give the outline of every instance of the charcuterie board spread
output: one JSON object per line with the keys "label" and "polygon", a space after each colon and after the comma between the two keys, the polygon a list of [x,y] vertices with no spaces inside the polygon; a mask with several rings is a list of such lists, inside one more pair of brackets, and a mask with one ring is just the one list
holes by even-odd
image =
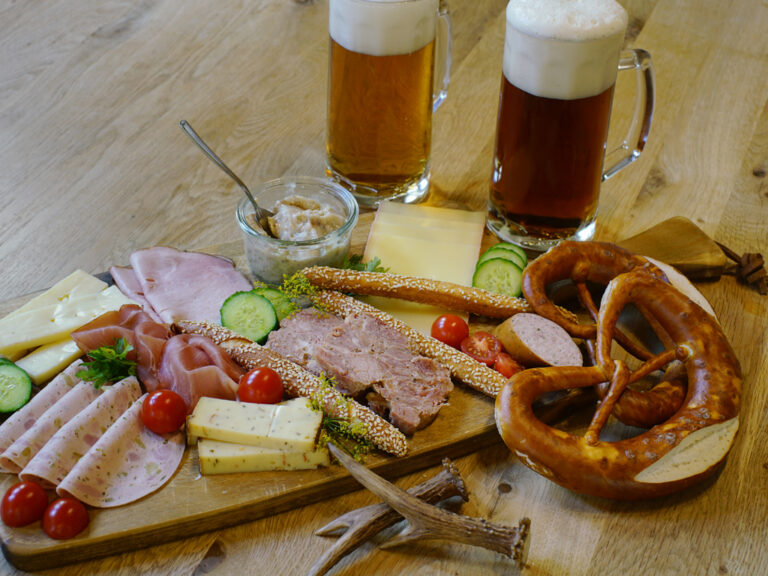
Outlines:
{"label": "charcuterie board spread", "polygon": [[[87,526],[63,538],[51,533],[48,508],[41,524],[7,521],[4,503],[1,533],[5,557],[22,569],[40,569],[126,551],[228,526],[339,495],[358,486],[343,468],[330,461],[325,442],[355,441],[370,450],[365,465],[385,477],[396,477],[502,440],[525,464],[546,478],[578,492],[615,499],[651,498],[684,489],[713,474],[728,453],[739,426],[740,367],[708,304],[684,277],[664,264],[608,244],[565,242],[530,264],[524,251],[500,243],[481,252],[483,216],[442,209],[395,206],[380,208],[362,262],[346,261],[343,268],[308,266],[279,286],[252,285],[238,246],[219,246],[205,253],[154,247],[132,253],[129,267],[110,268],[115,285],[105,289],[95,277],[77,272],[38,298],[1,307],[0,368],[23,370],[41,390],[2,425],[0,490],[7,495],[20,478],[89,505]],[[552,301],[550,285],[571,281],[588,321]],[[586,430],[574,435],[551,425],[584,405],[597,408]],[[442,264],[432,243],[446,244],[439,232],[446,219],[461,232]],[[403,263],[385,261],[399,273],[386,271],[371,247],[395,261],[398,241],[418,245]],[[450,311],[487,318],[492,335]],[[613,438],[613,421],[642,430],[627,437]],[[643,329],[637,331],[622,313],[628,307],[638,310]],[[586,284],[608,286],[596,304]],[[40,346],[50,347],[58,357],[55,370]],[[626,351],[614,359],[614,341]],[[650,328],[652,343],[639,335]],[[109,370],[129,370],[111,378]]]}

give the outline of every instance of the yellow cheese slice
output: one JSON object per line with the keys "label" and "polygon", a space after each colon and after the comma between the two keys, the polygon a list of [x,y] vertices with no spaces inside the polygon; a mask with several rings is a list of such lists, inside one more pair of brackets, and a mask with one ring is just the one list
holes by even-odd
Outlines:
{"label": "yellow cheese slice", "polygon": [[314,449],[322,418],[322,413],[312,409],[307,399],[300,398],[278,405],[248,403],[214,398],[203,397],[198,402],[193,412],[187,420],[187,441],[191,444],[201,438],[273,449],[306,452]]}
{"label": "yellow cheese slice", "polygon": [[58,282],[53,286],[44,292],[33,298],[16,310],[10,313],[1,320],[0,323],[17,315],[32,310],[66,301],[72,298],[76,298],[84,295],[97,293],[107,288],[107,284],[95,277],[81,270],[77,270]]}
{"label": "yellow cheese slice", "polygon": [[39,347],[29,354],[16,361],[17,366],[25,370],[35,384],[39,386],[46,382],[75,360],[84,354],[71,337],[67,338],[51,344]]}
{"label": "yellow cheese slice", "polygon": [[24,349],[28,349],[62,340],[71,333],[107,311],[119,309],[123,304],[136,304],[120,292],[116,285],[97,293],[81,295],[65,299],[59,302],[27,310],[0,321],[0,354],[9,355]]}
{"label": "yellow cheese slice", "polygon": [[201,438],[197,441],[201,473],[205,475],[280,470],[293,470],[312,469],[330,464],[329,454],[327,448],[320,448],[308,451],[294,450],[283,450],[240,444],[236,444]]}
{"label": "yellow cheese slice", "polygon": [[[481,245],[485,224],[486,212],[471,212],[446,208],[385,202],[380,204],[370,231],[363,258],[368,261],[376,257],[393,273],[422,277],[470,286]],[[383,298],[368,298],[369,303],[399,319],[428,336],[436,316],[452,311],[436,307]]]}

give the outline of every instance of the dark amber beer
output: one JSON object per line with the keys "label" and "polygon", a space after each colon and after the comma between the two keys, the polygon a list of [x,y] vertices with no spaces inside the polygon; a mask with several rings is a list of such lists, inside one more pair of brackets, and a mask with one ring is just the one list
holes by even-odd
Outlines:
{"label": "dark amber beer", "polygon": [[500,237],[533,248],[546,248],[565,238],[589,239],[593,236],[614,87],[627,18],[626,11],[612,0],[592,0],[576,3],[563,0],[542,0],[532,3],[525,0],[511,0],[507,9],[507,25],[503,71],[489,200],[488,226]]}
{"label": "dark amber beer", "polygon": [[411,0],[404,2],[357,0],[330,0],[330,49],[326,154],[328,173],[350,189],[361,204],[374,205],[383,199],[402,198],[406,201],[419,201],[427,192],[432,129],[433,85],[437,12],[437,0]]}

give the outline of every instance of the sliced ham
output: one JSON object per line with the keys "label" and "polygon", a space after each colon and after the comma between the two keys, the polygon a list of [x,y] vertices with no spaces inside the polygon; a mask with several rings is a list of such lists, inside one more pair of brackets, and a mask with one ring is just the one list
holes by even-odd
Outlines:
{"label": "sliced ham", "polygon": [[[15,441],[34,425],[43,414],[79,382],[75,375],[82,361],[78,359],[51,381],[22,408],[9,417],[0,427],[0,454],[4,453]],[[11,469],[7,469],[0,463],[0,472],[15,472],[16,465]]]}
{"label": "sliced ham", "polygon": [[168,323],[183,319],[197,321],[220,323],[220,308],[226,298],[238,291],[246,291],[252,289],[252,285],[234,266],[233,262],[224,258],[203,253],[183,252],[167,247],[154,247],[133,253],[130,258],[131,265],[141,286],[144,297],[163,320]]}
{"label": "sliced ham", "polygon": [[5,469],[15,473],[20,472],[27,464],[59,429],[93,401],[101,392],[88,382],[79,382],[44,412],[28,430],[14,441],[0,456],[0,464]]}
{"label": "sliced ham", "polygon": [[164,347],[171,334],[167,325],[155,322],[150,316],[137,305],[123,305],[120,310],[106,313],[71,334],[82,351],[87,353],[96,348],[113,345],[122,337],[135,348],[127,356],[137,362],[137,376],[148,391],[154,391],[158,386],[157,376]]}
{"label": "sliced ham", "polygon": [[111,386],[104,387],[103,392],[55,433],[50,439],[29,462],[19,474],[21,479],[37,481],[46,488],[52,488],[59,484],[83,455],[87,453],[112,424],[143,394],[136,378],[129,377]]}
{"label": "sliced ham", "polygon": [[203,336],[187,334],[173,336],[166,344],[158,376],[160,387],[175,390],[185,401],[190,414],[199,400],[202,396],[234,400],[236,396],[239,379],[244,371],[220,348],[211,340]]}
{"label": "sliced ham", "polygon": [[148,430],[142,423],[140,413],[144,396],[135,402],[99,439],[93,447],[77,463],[59,485],[56,491],[61,496],[73,497],[91,506],[107,508],[128,504],[157,490],[169,481],[181,463],[185,448],[185,440],[183,431],[160,436]]}
{"label": "sliced ham", "polygon": [[123,294],[134,301],[139,303],[147,314],[155,321],[159,323],[163,322],[159,315],[155,311],[145,297],[143,291],[142,286],[132,268],[128,267],[112,266],[109,271],[115,283]]}

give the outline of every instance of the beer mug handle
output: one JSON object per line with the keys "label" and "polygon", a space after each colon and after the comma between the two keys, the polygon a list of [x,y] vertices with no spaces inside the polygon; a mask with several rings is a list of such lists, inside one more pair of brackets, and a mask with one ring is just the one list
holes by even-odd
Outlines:
{"label": "beer mug handle", "polygon": [[434,70],[433,95],[433,111],[436,111],[446,98],[450,77],[452,61],[452,47],[451,20],[447,0],[439,0]]}
{"label": "beer mug handle", "polygon": [[629,130],[620,146],[606,154],[602,181],[605,181],[638,158],[644,147],[650,131],[654,105],[655,93],[654,77],[651,56],[647,51],[639,49],[631,49],[621,53],[619,61],[619,71],[626,70],[636,70],[636,93],[635,110]]}

